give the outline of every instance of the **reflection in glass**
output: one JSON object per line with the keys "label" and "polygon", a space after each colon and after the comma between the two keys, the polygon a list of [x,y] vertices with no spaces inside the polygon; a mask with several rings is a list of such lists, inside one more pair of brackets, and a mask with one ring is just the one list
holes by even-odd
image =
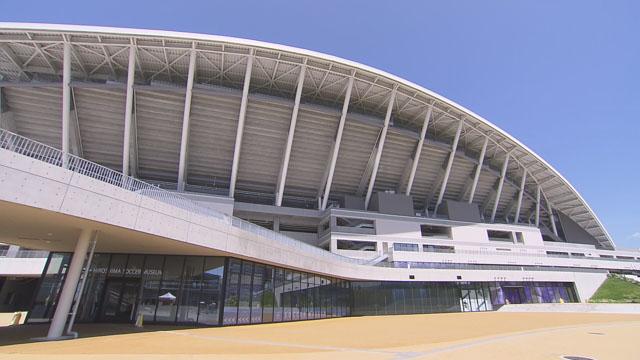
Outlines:
{"label": "reflection in glass", "polygon": [[235,259],[229,259],[229,269],[224,304],[223,325],[235,325],[237,322],[237,311],[239,296],[239,290],[240,274],[242,266],[240,261]]}
{"label": "reflection in glass", "polygon": [[224,272],[224,258],[214,257],[206,257],[204,271],[202,275],[202,292],[200,297],[198,323],[209,325],[219,325],[219,306],[221,302],[222,281]]}
{"label": "reflection in glass", "polygon": [[204,257],[187,257],[184,266],[182,277],[182,288],[179,297],[179,308],[177,320],[179,322],[190,322],[194,323],[198,321],[198,317],[200,302],[200,298],[203,267],[204,261]]}
{"label": "reflection in glass", "polygon": [[167,256],[165,262],[160,289],[157,299],[156,317],[154,321],[161,322],[174,322],[176,319],[178,303],[177,297],[179,294],[184,260],[184,256]]}
{"label": "reflection in glass", "polygon": [[158,294],[164,261],[164,256],[152,255],[145,256],[146,257],[142,275],[142,294],[140,297],[138,307],[138,315],[142,313],[144,321],[154,321]]}

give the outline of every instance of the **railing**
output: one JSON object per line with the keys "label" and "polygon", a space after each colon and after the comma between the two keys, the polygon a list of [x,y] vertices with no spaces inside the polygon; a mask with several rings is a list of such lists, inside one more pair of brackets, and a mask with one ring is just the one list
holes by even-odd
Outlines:
{"label": "railing", "polygon": [[159,187],[120,173],[114,170],[68,153],[64,153],[60,150],[2,129],[0,129],[0,147],[22,155],[48,163],[110,184],[142,195],[190,212],[222,221],[242,229],[265,237],[275,241],[342,262],[361,264],[367,264],[366,260],[345,257],[305,243],[246,221],[205,207],[178,194],[164,190]]}

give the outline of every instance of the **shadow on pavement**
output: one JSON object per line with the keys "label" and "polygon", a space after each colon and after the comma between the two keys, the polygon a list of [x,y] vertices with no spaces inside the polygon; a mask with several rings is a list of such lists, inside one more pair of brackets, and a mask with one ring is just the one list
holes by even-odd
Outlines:
{"label": "shadow on pavement", "polygon": [[[130,324],[96,323],[90,324],[78,324],[74,325],[73,330],[79,333],[78,338],[85,338],[136,333],[177,330],[199,328],[194,326],[182,325],[147,325],[143,328],[137,328]],[[49,324],[27,324],[23,325],[6,326],[0,327],[0,346],[20,344],[36,342],[31,338],[46,337],[49,328]]]}

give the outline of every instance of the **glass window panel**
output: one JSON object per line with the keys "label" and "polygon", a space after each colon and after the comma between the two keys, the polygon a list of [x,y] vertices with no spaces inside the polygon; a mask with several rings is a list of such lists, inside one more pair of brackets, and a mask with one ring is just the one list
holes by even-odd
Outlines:
{"label": "glass window panel", "polygon": [[264,266],[259,264],[255,264],[253,274],[253,282],[251,294],[251,323],[261,323],[262,321],[263,288],[264,274]]}
{"label": "glass window panel", "polygon": [[300,320],[304,320],[308,319],[307,313],[308,303],[308,283],[307,285],[308,277],[308,273],[301,273],[300,286],[299,306],[300,308]]}
{"label": "glass window panel", "polygon": [[275,274],[275,269],[271,266],[266,266],[265,269],[262,288],[263,288],[263,293],[262,300],[263,308],[262,323],[268,323],[273,322],[273,310],[276,303],[274,288]]}
{"label": "glass window panel", "polygon": [[46,270],[43,273],[38,291],[36,295],[32,309],[29,313],[29,322],[44,322],[49,321],[53,314],[58,297],[64,283],[64,278],[72,255],[65,253],[52,253],[49,258]]}
{"label": "glass window panel", "polygon": [[297,272],[293,272],[292,279],[292,288],[291,307],[292,305],[291,314],[291,321],[295,321],[300,319],[299,296],[300,298],[300,272],[295,271]]}
{"label": "glass window panel", "polygon": [[138,304],[138,314],[143,314],[143,321],[154,321],[156,306],[158,302],[158,294],[164,261],[164,256],[152,255],[148,255],[145,260],[144,267],[142,274],[142,294],[139,299]]}
{"label": "glass window panel", "polygon": [[119,278],[123,277],[126,269],[128,255],[124,254],[116,254],[112,255],[107,277],[112,278]]}
{"label": "glass window panel", "polygon": [[198,323],[209,325],[219,325],[219,309],[221,301],[222,283],[223,279],[225,258],[221,257],[206,257],[202,277],[202,289],[199,307]]}
{"label": "glass window panel", "polygon": [[110,254],[94,254],[83,294],[81,307],[78,312],[78,320],[83,321],[95,321],[100,304],[100,300],[104,287],[105,280],[110,260]]}
{"label": "glass window panel", "polygon": [[293,275],[292,271],[285,269],[284,271],[285,277],[284,281],[283,300],[283,314],[282,321],[291,321],[291,306],[292,306],[291,302],[293,283],[292,281]]}
{"label": "glass window panel", "polygon": [[242,267],[240,260],[230,259],[229,264],[228,276],[226,288],[223,319],[223,325],[235,325],[237,322],[238,307],[239,299],[239,289],[240,275]]}
{"label": "glass window panel", "polygon": [[284,280],[284,269],[280,268],[276,268],[274,272],[275,273],[275,277],[274,300],[276,301],[274,304],[274,322],[279,322],[283,321],[283,309],[284,287],[285,287]]}
{"label": "glass window panel", "polygon": [[175,322],[176,320],[177,310],[179,299],[178,299],[184,262],[184,256],[166,256],[165,261],[159,294],[157,299],[156,318],[156,322]]}
{"label": "glass window panel", "polygon": [[195,257],[188,256],[185,261],[182,277],[182,287],[180,293],[177,321],[180,322],[196,323],[198,321],[198,317],[200,302],[200,296],[202,285],[202,275],[204,262],[204,258],[199,256]]}
{"label": "glass window panel", "polygon": [[142,273],[142,269],[144,261],[144,255],[129,255],[127,264],[126,268],[124,272],[124,276],[128,278],[140,278]]}
{"label": "glass window panel", "polygon": [[250,323],[251,309],[250,310],[251,302],[251,287],[253,271],[253,263],[248,261],[243,261],[242,266],[242,270],[240,278],[239,298],[238,305],[238,324],[246,324]]}

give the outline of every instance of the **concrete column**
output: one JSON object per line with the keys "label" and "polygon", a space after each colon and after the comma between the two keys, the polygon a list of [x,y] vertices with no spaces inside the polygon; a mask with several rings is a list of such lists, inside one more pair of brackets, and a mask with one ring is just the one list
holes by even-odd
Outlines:
{"label": "concrete column", "polygon": [[181,141],[181,146],[179,162],[178,181],[178,191],[183,192],[185,187],[187,172],[187,161],[189,140],[190,116],[192,97],[192,93],[194,81],[197,56],[196,50],[192,48],[190,58],[190,63],[189,67],[183,115],[183,123]]}
{"label": "concrete column", "polygon": [[422,150],[428,127],[432,113],[433,106],[429,104],[423,125],[421,133],[420,138],[417,145],[408,181],[406,188],[406,196],[410,196],[412,187],[420,158]]}
{"label": "concrete column", "polygon": [[71,45],[68,41],[64,43],[63,70],[63,86],[62,119],[62,151],[66,154],[68,154],[70,150],[70,144],[71,100],[71,90],[70,86],[71,78]]}
{"label": "concrete column", "polygon": [[61,339],[63,333],[76,291],[92,235],[93,231],[89,229],[83,229],[80,234],[77,241],[75,250],[69,267],[66,275],[66,279],[58,302],[56,308],[46,339],[51,340]]}
{"label": "concrete column", "polygon": [[240,109],[236,136],[234,150],[231,175],[230,180],[229,197],[234,198],[237,175],[239,165],[241,148],[243,137],[244,126],[246,114],[249,90],[253,63],[254,53],[252,50],[247,59],[247,63],[244,80],[243,90]]}
{"label": "concrete column", "polygon": [[133,123],[132,119],[133,103],[135,76],[136,50],[136,46],[130,45],[127,79],[126,96],[125,108],[124,129],[123,152],[123,175],[130,175],[130,160],[132,123]]}
{"label": "concrete column", "polygon": [[380,138],[373,167],[365,200],[365,210],[368,209],[379,167],[389,125],[396,96],[397,87],[394,87],[390,97],[386,114]]}

